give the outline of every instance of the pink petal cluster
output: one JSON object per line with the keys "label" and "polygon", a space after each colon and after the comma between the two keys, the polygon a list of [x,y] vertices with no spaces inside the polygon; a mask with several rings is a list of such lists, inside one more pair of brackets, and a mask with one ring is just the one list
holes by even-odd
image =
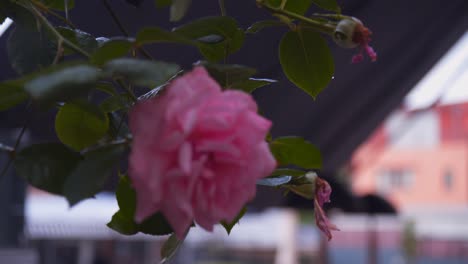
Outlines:
{"label": "pink petal cluster", "polygon": [[194,70],[174,80],[165,90],[164,94],[136,104],[129,114],[130,129],[133,134],[133,145],[129,160],[130,176],[137,195],[137,205],[135,219],[138,223],[157,212],[162,212],[179,238],[183,236],[194,221],[205,229],[211,231],[216,223],[222,220],[232,221],[246,203],[255,197],[256,190],[256,181],[270,174],[277,165],[264,139],[271,126],[271,122],[257,114],[257,106],[250,94],[232,90],[222,91],[220,87],[208,74],[204,68],[197,66]]}
{"label": "pink petal cluster", "polygon": [[316,177],[315,184],[316,187],[314,203],[314,211],[316,222],[316,224],[323,233],[327,236],[329,241],[332,237],[331,230],[339,231],[336,225],[332,224],[329,220],[322,208],[325,203],[330,202],[330,196],[332,190],[328,182],[320,178]]}
{"label": "pink petal cluster", "polygon": [[352,40],[353,42],[358,44],[359,46],[360,52],[352,57],[352,63],[358,63],[362,61],[363,61],[364,57],[363,53],[365,52],[368,55],[372,62],[375,62],[377,59],[377,54],[371,46],[369,46],[369,42],[371,41],[370,35],[371,37],[372,32],[366,27],[360,21],[356,19],[357,22],[353,33]]}

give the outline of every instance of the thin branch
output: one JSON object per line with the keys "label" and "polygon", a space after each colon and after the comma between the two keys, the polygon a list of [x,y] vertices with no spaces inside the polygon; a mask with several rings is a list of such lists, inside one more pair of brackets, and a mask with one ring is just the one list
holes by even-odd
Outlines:
{"label": "thin branch", "polygon": [[109,13],[116,24],[121,32],[127,37],[129,37],[129,33],[128,32],[119,18],[112,8],[112,7],[108,1],[106,0],[101,0],[101,1],[104,5],[106,9]]}
{"label": "thin branch", "polygon": [[23,126],[16,140],[14,147],[15,153],[17,149],[26,130],[29,122],[29,117],[28,119]]}
{"label": "thin branch", "polygon": [[[24,123],[22,128],[21,129],[20,133],[19,133],[14,145],[10,152],[10,156],[8,161],[6,165],[0,174],[0,180],[3,179],[4,176],[10,167],[14,158],[15,158],[16,153],[22,138],[26,130],[29,123],[30,118],[28,117]],[[31,106],[31,102],[28,102],[28,103],[26,106],[24,111],[27,112],[28,112]]]}
{"label": "thin branch", "polygon": [[317,13],[313,13],[312,16],[328,18],[334,19],[338,21],[346,18],[350,18],[349,17],[339,14],[325,14]]}
{"label": "thin branch", "polygon": [[287,0],[282,0],[279,8],[282,10],[284,10],[285,6],[286,6]]}
{"label": "thin branch", "polygon": [[59,42],[61,40],[65,46],[66,46],[78,53],[88,58],[90,57],[90,54],[74,44],[67,39],[62,36],[48,20],[44,17],[40,11],[36,9],[32,4],[29,8],[34,14],[43,24],[51,33],[55,35]]}
{"label": "thin branch", "polygon": [[39,2],[33,1],[30,3],[33,3],[35,7],[36,7],[42,11],[60,20],[71,28],[74,29],[78,28],[68,19],[56,13],[45,6],[41,3]]}
{"label": "thin branch", "polygon": [[138,100],[138,99],[133,92],[130,87],[125,84],[121,79],[117,79],[115,80],[120,87],[125,90],[128,96],[131,97],[131,98],[133,102],[137,102]]}
{"label": "thin branch", "polygon": [[59,62],[62,57],[64,52],[63,46],[63,42],[64,41],[60,40],[58,41],[58,45],[55,58],[54,57],[53,65],[55,65]]}
{"label": "thin branch", "polygon": [[154,57],[151,56],[147,50],[142,47],[138,47],[137,50],[144,56],[148,59],[151,60],[155,60]]}
{"label": "thin branch", "polygon": [[69,20],[69,0],[64,0],[65,8],[65,16],[66,20]]}
{"label": "thin branch", "polygon": [[[113,20],[116,24],[120,31],[127,37],[131,36],[130,35],[128,31],[120,20],[118,16],[114,10],[113,9],[111,5],[108,1],[109,0],[101,0],[109,14],[110,14]],[[142,55],[148,59],[153,60],[155,59],[144,49],[145,48],[139,47],[137,49]]]}
{"label": "thin branch", "polygon": [[292,19],[295,19],[304,23],[317,30],[327,34],[333,34],[335,30],[334,26],[329,24],[325,24],[320,21],[297,14],[284,9],[272,7],[267,4],[266,5],[263,1],[257,0],[257,5],[266,9],[269,11],[274,14],[282,15]]}
{"label": "thin branch", "polygon": [[118,126],[116,129],[116,138],[120,132],[120,129],[123,127],[124,121],[127,117],[127,112],[125,112],[121,115],[120,120]]}
{"label": "thin branch", "polygon": [[221,13],[222,16],[226,16],[227,15],[226,11],[225,2],[224,0],[218,0],[219,6]]}

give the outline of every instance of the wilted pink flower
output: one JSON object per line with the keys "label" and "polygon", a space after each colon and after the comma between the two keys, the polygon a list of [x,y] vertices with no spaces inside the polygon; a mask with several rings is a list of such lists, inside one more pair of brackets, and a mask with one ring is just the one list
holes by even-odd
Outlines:
{"label": "wilted pink flower", "polygon": [[325,203],[330,202],[330,196],[332,190],[328,182],[316,176],[315,185],[316,187],[315,192],[314,207],[314,211],[316,222],[316,224],[323,233],[327,236],[329,241],[332,237],[331,230],[340,231],[335,225],[331,223],[322,208]]}
{"label": "wilted pink flower", "polygon": [[353,56],[352,61],[352,63],[358,63],[362,61],[363,59],[363,55],[364,51],[368,55],[372,62],[376,61],[377,59],[377,55],[376,53],[370,45],[369,47],[369,43],[371,39],[370,37],[372,33],[369,29],[362,24],[362,22],[356,19],[358,22],[355,27],[352,39],[353,42],[358,44],[359,45],[360,53]]}
{"label": "wilted pink flower", "polygon": [[369,44],[371,40],[370,36],[372,35],[372,32],[366,27],[363,24],[359,19],[352,17],[348,17],[339,21],[337,25],[333,34],[333,40],[340,46],[346,48],[354,48],[358,47],[359,53],[352,57],[352,63],[357,63],[361,62],[364,58],[364,52],[368,55],[372,62],[377,61],[377,54]]}
{"label": "wilted pink flower", "polygon": [[198,67],[192,71],[174,80],[162,95],[137,104],[130,112],[130,128],[133,134],[133,146],[129,161],[131,179],[137,194],[137,206],[135,219],[138,223],[157,212],[162,212],[180,239],[194,221],[205,229],[211,231],[214,225],[221,220],[232,221],[246,203],[254,197],[256,192],[256,180],[268,175],[274,170],[276,163],[264,139],[271,126],[271,122],[257,114],[257,105],[249,94],[239,91],[222,91],[220,87],[208,74],[204,68]]}

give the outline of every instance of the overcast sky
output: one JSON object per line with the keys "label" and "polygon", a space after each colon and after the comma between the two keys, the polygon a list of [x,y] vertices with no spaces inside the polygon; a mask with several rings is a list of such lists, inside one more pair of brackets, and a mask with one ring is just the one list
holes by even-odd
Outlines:
{"label": "overcast sky", "polygon": [[442,58],[421,80],[412,90],[405,99],[405,105],[410,109],[419,109],[428,107],[440,98],[442,104],[450,104],[468,101],[468,32],[462,36]]}

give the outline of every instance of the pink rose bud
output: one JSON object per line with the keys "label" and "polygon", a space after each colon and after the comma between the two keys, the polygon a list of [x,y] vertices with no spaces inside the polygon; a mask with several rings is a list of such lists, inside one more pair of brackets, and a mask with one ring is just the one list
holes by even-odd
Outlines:
{"label": "pink rose bud", "polygon": [[329,220],[322,208],[324,204],[330,202],[330,196],[332,190],[328,182],[316,176],[315,184],[316,188],[315,188],[314,211],[316,221],[316,225],[327,237],[329,241],[332,237],[331,230],[339,231],[336,225],[332,224]]}
{"label": "pink rose bud", "polygon": [[210,77],[204,68],[197,66],[194,70],[174,80],[166,89],[164,94],[136,104],[130,112],[129,117],[130,128],[133,135],[133,145],[129,160],[129,174],[137,194],[137,205],[135,219],[138,223],[157,212],[161,212],[169,222],[178,237],[182,238],[193,221],[205,229],[211,231],[214,225],[222,220],[232,221],[247,202],[254,198],[256,191],[256,180],[269,175],[276,168],[276,163],[264,138],[272,125],[270,121],[257,114],[257,106],[251,95],[240,91],[230,90],[222,91],[220,86]]}

